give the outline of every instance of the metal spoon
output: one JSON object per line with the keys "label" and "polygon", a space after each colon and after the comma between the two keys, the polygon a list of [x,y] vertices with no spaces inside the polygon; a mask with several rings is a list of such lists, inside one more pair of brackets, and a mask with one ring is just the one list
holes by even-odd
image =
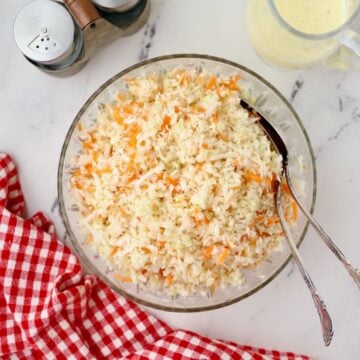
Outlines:
{"label": "metal spoon", "polygon": [[276,205],[282,227],[284,231],[290,247],[293,257],[304,280],[311,293],[313,300],[319,315],[322,328],[323,339],[326,346],[330,345],[333,335],[333,330],[332,321],[324,303],[317,291],[317,290],[311,279],[300,254],[296,246],[291,233],[288,226],[284,215],[281,206],[281,182],[277,182],[275,193],[276,199]]}
{"label": "metal spoon", "polygon": [[285,177],[292,196],[303,213],[328,247],[343,264],[360,289],[360,271],[350,263],[342,252],[333,241],[326,233],[311,214],[306,209],[296,194],[289,174],[288,166],[288,151],[285,143],[278,132],[274,128],[261,114],[254,109],[245,101],[241,99],[241,105],[245,108],[259,117],[259,122],[274,145],[282,156],[282,164]]}
{"label": "metal spoon", "polygon": [[[274,145],[282,156],[283,167],[280,182],[276,182],[275,193],[275,199],[277,210],[278,211],[282,227],[284,231],[294,259],[303,278],[311,294],[319,315],[322,328],[323,337],[325,345],[328,346],[332,340],[333,330],[332,322],[325,305],[319,295],[315,286],[312,281],[299,252],[298,251],[290,231],[287,225],[281,206],[281,186],[280,186],[283,175],[287,173],[288,152],[284,142],[278,133],[266,119],[252,108],[248,103],[241,99],[241,105],[251,113],[254,115],[259,117],[259,122]],[[291,185],[292,184],[288,184],[290,189]]]}

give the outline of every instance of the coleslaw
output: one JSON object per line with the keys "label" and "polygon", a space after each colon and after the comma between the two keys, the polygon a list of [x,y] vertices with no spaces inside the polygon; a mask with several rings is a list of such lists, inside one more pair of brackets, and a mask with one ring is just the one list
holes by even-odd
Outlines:
{"label": "coleslaw", "polygon": [[[257,119],[240,106],[240,78],[236,75],[221,78],[210,72],[177,68],[165,73],[152,73],[126,80],[128,90],[117,93],[113,102],[103,105],[94,124],[86,128],[79,122],[77,133],[83,149],[75,160],[75,169],[71,179],[71,188],[82,215],[81,223],[88,235],[88,243],[117,271],[117,281],[133,283],[145,288],[164,290],[173,295],[206,294],[224,286],[242,286],[244,269],[255,267],[270,256],[271,252],[281,250],[281,243],[284,236],[274,203],[273,184],[278,181],[281,168],[281,157],[272,147],[261,127],[256,124]],[[297,207],[283,183],[284,197],[283,206],[288,221],[293,224],[297,218]]]}

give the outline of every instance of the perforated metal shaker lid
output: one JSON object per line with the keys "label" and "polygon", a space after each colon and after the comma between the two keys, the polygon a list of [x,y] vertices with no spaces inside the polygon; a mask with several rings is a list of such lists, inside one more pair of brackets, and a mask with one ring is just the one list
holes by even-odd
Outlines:
{"label": "perforated metal shaker lid", "polygon": [[93,3],[101,9],[105,11],[116,12],[123,12],[135,6],[139,1],[140,0],[92,0]]}
{"label": "perforated metal shaker lid", "polygon": [[75,25],[71,16],[63,5],[54,1],[48,0],[37,0],[25,6],[19,13],[16,18],[14,25],[14,35],[16,43],[21,52],[27,57],[32,60],[44,64],[53,64],[63,60],[70,55],[74,47]]}

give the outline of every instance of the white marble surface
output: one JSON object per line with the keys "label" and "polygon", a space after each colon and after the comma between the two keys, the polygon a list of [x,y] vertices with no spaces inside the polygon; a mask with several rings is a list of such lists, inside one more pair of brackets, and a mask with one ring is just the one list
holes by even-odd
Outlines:
{"label": "white marble surface", "polygon": [[[13,41],[12,29],[15,15],[28,0],[1,0],[0,8],[3,15],[0,24],[0,150],[10,153],[18,164],[24,191],[28,202],[27,210],[29,214],[41,209],[54,219],[58,232],[62,237],[64,232],[55,200],[57,196],[56,183],[58,160],[64,137],[77,111],[94,90],[111,76],[142,58],[179,52],[192,52],[216,55],[244,64],[264,76],[290,99],[304,122],[317,155],[318,189],[316,216],[353,262],[360,266],[360,160],[360,74],[320,68],[298,71],[281,71],[268,66],[258,58],[252,49],[244,27],[245,1],[237,0],[218,1],[214,0],[154,0],[151,14],[147,27],[153,28],[153,38],[145,28],[133,36],[118,40],[90,61],[84,69],[73,77],[61,79],[44,74],[25,61]],[[194,314],[178,314],[149,310],[175,327],[184,327],[213,337],[272,348],[287,349],[308,354],[318,359],[360,359],[360,292],[343,268],[313,232],[309,231],[300,250],[333,318],[335,332],[333,343],[326,349],[322,342],[319,321],[308,292],[292,263],[271,283],[251,297],[238,303],[219,310]],[[294,88],[296,81],[301,85],[295,95]]]}

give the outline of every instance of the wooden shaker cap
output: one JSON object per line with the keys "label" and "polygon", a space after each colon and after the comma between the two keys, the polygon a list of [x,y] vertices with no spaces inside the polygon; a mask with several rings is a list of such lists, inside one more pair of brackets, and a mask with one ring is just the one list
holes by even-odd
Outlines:
{"label": "wooden shaker cap", "polygon": [[100,17],[100,16],[97,10],[90,0],[64,0],[65,5],[71,13],[73,17],[81,28],[83,29],[88,25]]}

